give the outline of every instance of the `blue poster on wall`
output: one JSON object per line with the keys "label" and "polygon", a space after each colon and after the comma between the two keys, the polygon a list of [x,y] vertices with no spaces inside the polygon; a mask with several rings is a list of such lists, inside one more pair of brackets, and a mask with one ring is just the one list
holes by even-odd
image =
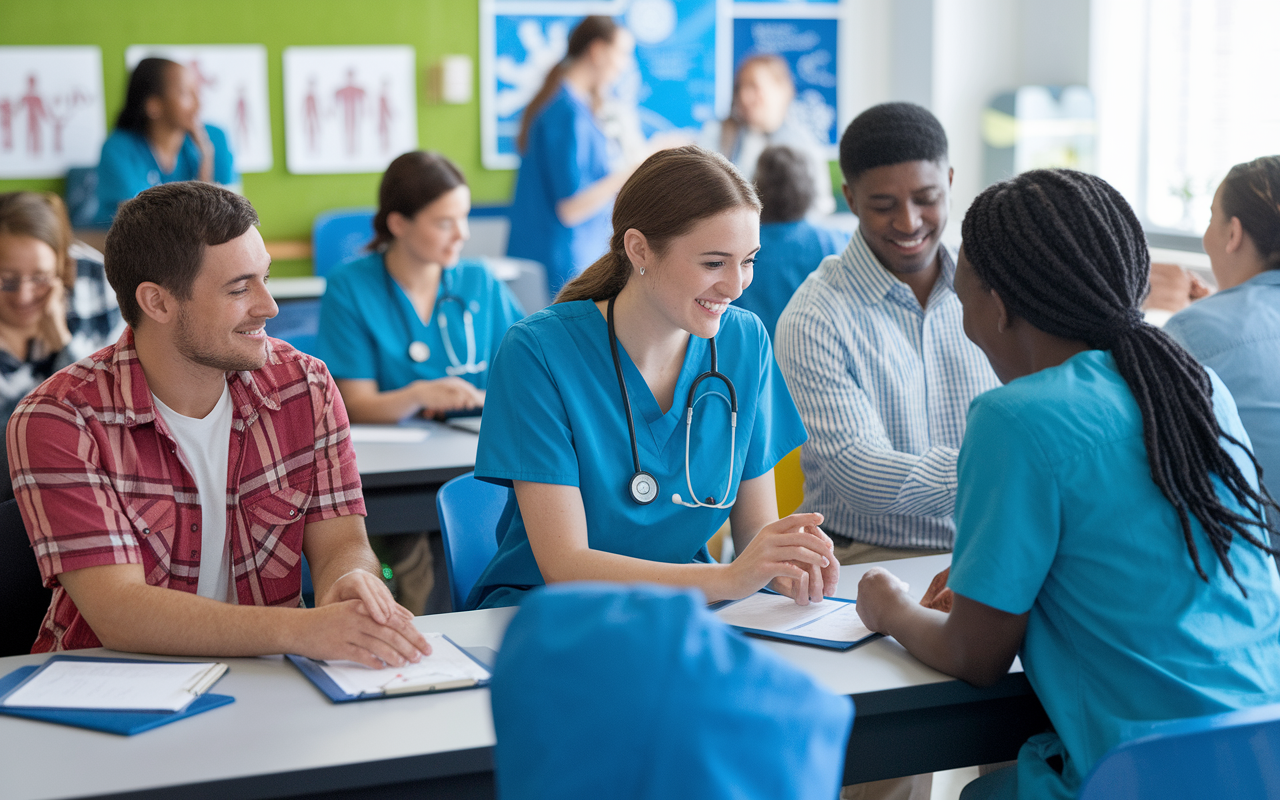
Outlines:
{"label": "blue poster on wall", "polygon": [[[564,57],[570,32],[583,15],[604,13],[619,19],[636,37],[636,68],[620,82],[616,90],[619,108],[635,108],[640,129],[645,136],[664,131],[697,128],[714,114],[715,88],[716,0],[593,0],[540,2],[536,0],[500,0],[482,6],[482,154],[486,168],[515,168],[520,163],[515,144],[523,109],[540,88],[548,71]],[[492,50],[487,51],[484,33],[488,32]],[[581,9],[581,13],[564,13]]]}
{"label": "blue poster on wall", "polygon": [[818,141],[837,144],[837,62],[838,20],[829,18],[736,18],[733,24],[733,62],[735,67],[748,56],[760,54],[773,54],[784,58],[790,66],[796,83],[796,94],[791,113],[811,129]]}

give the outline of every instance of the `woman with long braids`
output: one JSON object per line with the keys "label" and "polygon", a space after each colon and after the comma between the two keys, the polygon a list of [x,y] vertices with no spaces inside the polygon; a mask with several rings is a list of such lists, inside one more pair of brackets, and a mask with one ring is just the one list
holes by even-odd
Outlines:
{"label": "woman with long braids", "polygon": [[[1280,497],[1280,156],[1268,156],[1234,166],[1217,189],[1203,243],[1220,291],[1192,305],[1170,319],[1164,329],[1203,364],[1216,372],[1231,391],[1263,472],[1261,481],[1275,497]],[[1273,526],[1280,525],[1280,519],[1272,519]]]}
{"label": "woman with long braids", "polygon": [[1035,736],[1023,746],[1016,766],[986,775],[965,789],[964,797],[1074,798],[1084,777],[1108,748],[1142,733],[1146,722],[1208,714],[1275,701],[1280,693],[1280,577],[1264,543],[1263,508],[1275,506],[1256,481],[1257,465],[1228,390],[1167,335],[1144,322],[1139,307],[1147,288],[1149,256],[1139,221],[1117,191],[1099,178],[1068,170],[1041,170],[992,186],[977,198],[966,215],[955,280],[967,335],[983,350],[1004,385],[977,397],[971,406],[959,460],[955,552],[948,582],[949,614],[913,603],[901,581],[885,570],[870,570],[858,586],[858,610],[870,628],[894,637],[930,666],[982,686],[999,680],[1017,654],[1056,731]]}

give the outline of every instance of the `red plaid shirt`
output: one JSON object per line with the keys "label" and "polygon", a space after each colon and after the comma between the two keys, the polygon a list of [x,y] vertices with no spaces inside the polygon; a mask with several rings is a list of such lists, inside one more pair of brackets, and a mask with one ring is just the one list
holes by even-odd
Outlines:
{"label": "red plaid shirt", "polygon": [[[58,581],[59,573],[100,565],[141,563],[148,584],[195,593],[199,577],[202,519],[197,488],[163,419],[156,412],[130,329],[118,342],[54,375],[20,403],[9,422],[7,442],[15,493],[45,582],[55,592],[32,652],[101,646],[98,639]],[[324,364],[272,339],[264,367],[227,375],[234,408],[228,459],[227,528],[235,602],[244,605],[298,606],[300,602],[302,542],[306,523],[365,512],[345,408]]]}

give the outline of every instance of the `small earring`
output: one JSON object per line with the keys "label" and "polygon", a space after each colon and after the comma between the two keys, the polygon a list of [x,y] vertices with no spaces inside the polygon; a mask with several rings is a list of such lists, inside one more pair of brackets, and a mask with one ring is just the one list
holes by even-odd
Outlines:
{"label": "small earring", "polygon": [[645,269],[644,268],[640,268],[639,273],[642,277],[645,273]]}

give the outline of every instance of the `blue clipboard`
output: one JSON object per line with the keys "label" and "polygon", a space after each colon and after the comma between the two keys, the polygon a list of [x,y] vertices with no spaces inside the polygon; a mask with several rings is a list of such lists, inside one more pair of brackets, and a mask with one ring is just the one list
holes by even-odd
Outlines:
{"label": "blue clipboard", "polygon": [[[384,692],[374,693],[350,694],[341,689],[322,668],[325,662],[293,654],[286,654],[286,658],[291,662],[324,694],[334,703],[342,703],[384,699],[424,694],[441,693],[487,687],[490,683],[490,679],[486,678],[464,686],[451,686],[447,688],[437,688],[431,685],[389,694]],[[490,673],[492,665],[477,657],[476,650],[485,651],[489,648],[463,648],[447,636],[441,636],[473,661]]]}
{"label": "blue clipboard", "polygon": [[[852,641],[817,638],[797,634],[759,629],[735,625],[729,625],[736,630],[754,637],[770,639],[840,651],[846,651],[865,643],[880,638],[883,634],[873,633]],[[709,605],[709,609],[714,612],[740,601],[741,600],[727,600]],[[855,604],[856,600],[824,596],[824,602],[833,602]],[[778,594],[768,589],[762,589],[761,592],[768,594]]]}
{"label": "blue clipboard", "polygon": [[[11,708],[0,705],[0,714],[77,727],[120,735],[129,736],[232,703],[236,700],[230,696],[206,693],[198,697],[182,710],[177,712],[157,711],[118,711],[114,710]],[[0,702],[44,666],[34,665],[19,668],[0,678]],[[52,656],[46,663],[62,660],[125,663],[153,663],[143,659],[128,659],[70,656]]]}

